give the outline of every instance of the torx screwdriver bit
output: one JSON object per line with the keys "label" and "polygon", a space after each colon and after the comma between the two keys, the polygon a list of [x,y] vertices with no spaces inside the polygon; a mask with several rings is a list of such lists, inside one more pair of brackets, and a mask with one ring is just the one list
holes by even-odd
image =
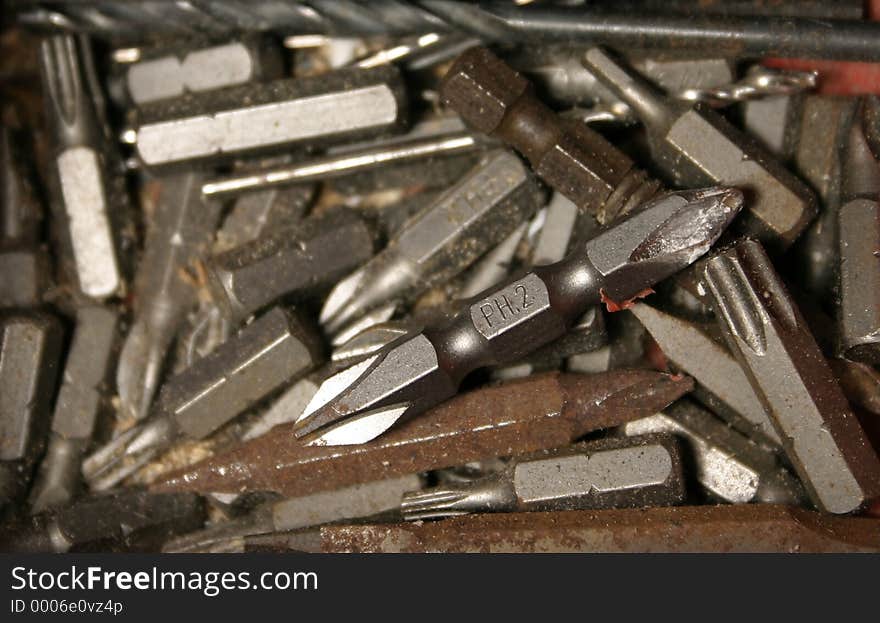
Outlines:
{"label": "torx screwdriver bit", "polygon": [[477,512],[521,512],[676,505],[684,501],[685,491],[679,446],[673,437],[653,435],[622,440],[612,438],[577,444],[560,450],[513,458],[504,471],[469,483],[448,483],[427,490],[407,493],[400,504],[404,518],[410,521],[442,518]]}
{"label": "torx screwdriver bit", "polygon": [[373,256],[374,246],[374,233],[365,221],[351,210],[340,209],[323,216],[306,219],[301,224],[271,232],[239,247],[214,256],[207,263],[209,281],[215,302],[234,321],[241,321],[250,314],[283,297],[302,299],[311,297],[334,284]]}
{"label": "torx screwdriver bit", "polygon": [[112,193],[107,179],[110,163],[105,154],[106,147],[103,127],[93,103],[94,95],[88,87],[82,55],[87,53],[82,42],[69,35],[59,35],[45,39],[40,46],[39,57],[51,137],[52,159],[50,170],[53,205],[63,226],[62,243],[68,258],[64,264],[75,279],[76,286],[85,296],[100,300],[121,292],[123,282],[111,214],[121,206],[111,204]]}
{"label": "torx screwdriver bit", "polygon": [[411,218],[382,251],[373,259],[337,284],[328,296],[321,311],[320,322],[332,334],[377,306],[393,302],[408,303],[435,285],[442,284],[459,273],[481,255],[503,239],[537,210],[542,198],[536,180],[517,156],[507,150],[498,150],[489,154],[464,178]]}
{"label": "torx screwdriver bit", "polygon": [[49,511],[0,528],[0,550],[7,552],[32,553],[40,552],[57,553],[72,551],[114,550],[131,551],[154,551],[171,536],[200,528],[205,520],[204,504],[198,496],[190,493],[177,493],[159,494],[136,490],[109,495],[84,498],[56,511]]}
{"label": "torx screwdriver bit", "polygon": [[52,316],[40,313],[28,315],[17,314],[0,317],[0,511],[9,503],[18,501],[29,483],[33,466],[45,447],[45,436],[48,430],[50,411],[60,364],[62,332],[59,322]]}
{"label": "torx screwdriver bit", "polygon": [[520,278],[490,290],[468,304],[446,323],[391,344],[370,358],[327,379],[309,406],[308,413],[298,421],[297,437],[308,436],[312,443],[333,445],[363,443],[378,436],[401,419],[415,415],[454,395],[465,376],[476,368],[513,362],[560,336],[591,307],[603,301],[619,305],[645,293],[655,283],[690,265],[708,250],[739,211],[743,195],[735,189],[716,188],[693,191],[681,191],[656,198],[586,243],[562,262],[533,269]]}
{"label": "torx screwdriver bit", "polygon": [[791,245],[817,213],[814,196],[805,184],[717,113],[702,104],[690,105],[676,102],[658,92],[655,87],[626,68],[621,63],[599,48],[592,48],[585,55],[583,61],[586,67],[629,105],[646,126],[653,155],[657,163],[679,186],[690,187],[714,183],[729,185],[743,189],[747,199],[739,225],[741,230],[781,250]]}
{"label": "torx screwdriver bit", "polygon": [[590,211],[603,223],[608,223],[653,196],[658,188],[658,183],[634,165],[631,159],[601,136],[579,121],[559,116],[535,97],[528,81],[486,48],[476,47],[465,52],[456,60],[443,79],[440,88],[441,99],[459,114],[473,129],[504,141],[526,157],[538,176],[581,208]]}
{"label": "torx screwdriver bit", "polygon": [[120,403],[118,413],[119,419],[137,421],[146,417],[163,373],[169,348],[185,316],[197,302],[197,291],[187,274],[196,270],[195,263],[207,253],[222,207],[215,202],[203,202],[200,191],[202,177],[196,173],[183,173],[156,179],[145,193],[150,199],[144,210],[149,216],[143,255],[139,263],[133,286],[133,320],[122,347],[116,374],[116,382]]}
{"label": "torx screwdriver bit", "polygon": [[215,552],[222,551],[249,536],[269,533],[303,529],[333,522],[362,519],[398,511],[405,493],[421,487],[422,481],[418,475],[409,475],[370,482],[286,499],[261,505],[244,517],[211,526],[203,530],[181,536],[171,540],[162,547],[162,552]]}
{"label": "torx screwdriver bit", "polygon": [[295,496],[507,455],[566,446],[589,432],[610,427],[657,412],[693,388],[690,379],[644,370],[620,370],[596,375],[546,374],[483,388],[459,396],[433,409],[426,418],[415,418],[366,445],[345,447],[307,446],[293,437],[291,424],[277,427],[274,431],[188,469],[170,475],[153,486],[158,490],[186,490],[231,492],[268,490],[287,496]]}
{"label": "torx screwdriver bit", "polygon": [[730,346],[772,420],[788,457],[804,484],[813,503],[822,510],[834,513],[854,512],[880,493],[880,463],[847,403],[801,314],[793,302],[759,242],[744,240],[713,257],[706,263],[702,277],[717,319]]}
{"label": "torx screwdriver bit", "polygon": [[731,503],[755,502],[799,505],[805,500],[805,493],[799,481],[780,465],[776,456],[768,452],[695,403],[685,398],[675,403],[660,413],[624,424],[621,428],[626,435],[643,435],[653,433],[672,433],[687,440],[696,480],[714,498]]}
{"label": "torx screwdriver bit", "polygon": [[147,419],[124,432],[89,456],[83,463],[83,473],[92,490],[104,490],[112,487],[141,467],[178,439],[201,439],[224,425],[250,406],[282,385],[309,371],[319,362],[320,348],[318,337],[299,318],[277,306],[262,315],[210,354],[168,380],[164,385]]}
{"label": "torx screwdriver bit", "polygon": [[767,412],[735,358],[726,347],[721,336],[712,335],[711,327],[663,311],[645,303],[638,303],[629,310],[642,324],[652,336],[673,368],[693,377],[696,383],[694,396],[738,430],[747,436],[770,448],[779,448],[781,440],[775,429]]}
{"label": "torx screwdriver bit", "polygon": [[384,66],[371,69],[341,70],[320,76],[282,79],[266,83],[242,85],[146,104],[137,111],[132,138],[140,161],[147,167],[215,162],[258,151],[275,151],[306,142],[312,146],[386,134],[401,128],[406,119],[405,100],[401,76],[394,67]]}
{"label": "torx screwdriver bit", "polygon": [[77,310],[74,334],[64,366],[61,386],[56,400],[46,453],[41,462],[30,496],[31,510],[35,513],[66,504],[76,496],[81,480],[81,462],[97,427],[100,415],[107,410],[109,399],[107,382],[117,353],[118,343],[118,314],[114,309],[98,306],[88,306]]}

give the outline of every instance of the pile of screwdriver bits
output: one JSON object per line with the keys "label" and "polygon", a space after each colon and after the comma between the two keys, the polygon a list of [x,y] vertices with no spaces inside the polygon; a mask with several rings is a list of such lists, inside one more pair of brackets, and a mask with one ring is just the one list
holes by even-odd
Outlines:
{"label": "pile of screwdriver bits", "polygon": [[[589,2],[315,1],[21,2],[4,10],[0,54],[0,551],[448,551],[880,551],[880,99],[877,95],[880,23],[867,20],[861,1],[620,0],[605,7]],[[828,93],[827,84],[849,80],[845,95]]]}

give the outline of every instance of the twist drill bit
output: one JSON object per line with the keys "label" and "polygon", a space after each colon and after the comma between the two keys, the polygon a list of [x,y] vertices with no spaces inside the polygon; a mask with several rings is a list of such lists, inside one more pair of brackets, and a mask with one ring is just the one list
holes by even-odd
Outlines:
{"label": "twist drill bit", "polygon": [[653,156],[657,162],[675,181],[677,185],[686,187],[717,183],[742,188],[748,199],[740,224],[742,230],[781,250],[791,245],[817,213],[814,196],[805,184],[715,112],[702,104],[692,105],[678,103],[660,94],[651,84],[637,76],[601,49],[593,48],[584,55],[584,65],[631,107],[647,128]]}
{"label": "twist drill bit", "polygon": [[146,417],[163,372],[169,348],[185,316],[196,303],[197,293],[187,275],[206,252],[214,233],[221,209],[220,204],[203,201],[200,194],[201,176],[194,172],[160,178],[152,189],[155,202],[145,211],[154,217],[148,221],[144,253],[135,276],[133,291],[133,321],[123,345],[116,374],[116,381],[120,402],[119,415],[121,419],[140,420]]}
{"label": "twist drill bit", "polygon": [[64,224],[62,238],[67,268],[75,278],[76,285],[83,294],[94,299],[104,299],[119,292],[123,284],[110,213],[120,206],[111,204],[111,194],[106,175],[110,163],[104,153],[104,130],[93,103],[94,93],[88,88],[81,56],[86,53],[72,36],[52,36],[41,43],[39,56],[52,142],[51,190],[58,218]]}
{"label": "twist drill bit", "polygon": [[49,511],[0,529],[0,549],[6,552],[34,553],[39,552],[55,553],[111,549],[127,551],[154,551],[170,536],[200,528],[205,520],[204,504],[197,495],[186,493],[156,494],[140,491],[129,491],[118,494],[81,499],[70,506],[54,511]]}
{"label": "twist drill bit", "polygon": [[47,451],[41,463],[30,496],[32,512],[36,513],[68,503],[77,494],[81,479],[81,462],[98,424],[99,417],[107,408],[107,383],[118,345],[118,314],[114,309],[98,306],[81,307],[77,312],[75,330],[64,368],[61,386],[55,404]]}
{"label": "twist drill bit", "polygon": [[674,505],[684,501],[685,491],[679,446],[673,437],[653,435],[640,438],[602,440],[578,444],[553,452],[538,453],[532,456],[514,458],[502,472],[467,483],[449,483],[427,490],[407,493],[402,499],[401,508],[404,518],[410,521],[442,518],[477,512],[523,512]]}
{"label": "twist drill bit", "polygon": [[644,294],[650,286],[684,268],[705,253],[739,211],[743,196],[735,189],[684,191],[659,197],[594,238],[561,262],[536,268],[522,277],[484,293],[444,324],[393,343],[375,355],[327,379],[298,423],[296,434],[300,439],[308,435],[312,443],[332,445],[362,443],[378,436],[402,418],[412,416],[454,395],[462,379],[475,368],[512,362],[559,337],[592,306],[602,301],[622,303]]}
{"label": "twist drill bit", "polygon": [[433,286],[444,283],[459,273],[493,245],[499,242],[536,211],[541,199],[538,183],[517,156],[507,151],[499,150],[488,155],[465,178],[411,218],[384,250],[368,263],[338,283],[328,296],[321,311],[320,322],[331,334],[378,306],[396,301],[407,303]]}
{"label": "twist drill bit", "polygon": [[745,240],[709,260],[704,268],[703,279],[718,321],[731,348],[774,423],[788,457],[804,484],[813,503],[822,510],[834,513],[851,513],[880,493],[880,463],[847,403],[801,314],[790,298],[766,254],[757,241]]}
{"label": "twist drill bit", "polygon": [[180,98],[146,104],[139,109],[133,128],[134,148],[146,168],[227,160],[256,151],[269,151],[304,143],[314,146],[387,133],[398,129],[405,121],[405,100],[401,76],[394,67],[385,66],[372,69],[342,70],[325,75],[293,79],[282,79],[267,83],[235,86],[215,91],[185,95]]}
{"label": "twist drill bit", "polygon": [[685,377],[675,377],[645,370],[622,370],[595,375],[546,374],[488,387],[463,394],[432,410],[429,417],[411,420],[380,438],[361,446],[327,447],[304,445],[292,436],[293,425],[278,426],[270,433],[183,471],[171,474],[153,486],[158,490],[188,490],[230,492],[269,490],[288,497],[301,495],[512,454],[521,454],[565,446],[591,431],[606,428],[655,413],[691,389],[692,383]]}
{"label": "twist drill bit", "polygon": [[294,316],[283,309],[276,307],[262,315],[210,354],[171,378],[163,387],[149,417],[139,424],[129,429],[89,456],[83,463],[83,474],[93,490],[104,490],[112,487],[141,467],[178,439],[201,439],[218,429],[250,406],[282,385],[311,370],[319,360],[319,345],[317,337]]}
{"label": "twist drill bit", "polygon": [[799,505],[804,501],[805,494],[798,480],[780,465],[776,456],[766,451],[713,415],[687,399],[682,399],[658,414],[624,424],[621,428],[626,435],[642,435],[656,433],[672,433],[686,440],[691,451],[695,478],[712,497],[731,503],[756,502]]}
{"label": "twist drill bit", "polygon": [[560,117],[535,97],[528,81],[485,48],[477,47],[463,53],[446,74],[440,87],[441,98],[476,130],[502,140],[524,155],[541,178],[581,208],[592,212],[601,223],[608,223],[654,195],[658,188],[658,182],[648,178],[647,174],[636,167],[630,158],[580,121]]}

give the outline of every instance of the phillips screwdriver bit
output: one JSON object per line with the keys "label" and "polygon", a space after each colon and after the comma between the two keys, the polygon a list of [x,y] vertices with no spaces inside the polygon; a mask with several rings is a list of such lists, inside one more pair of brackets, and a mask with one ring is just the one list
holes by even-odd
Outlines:
{"label": "phillips screwdriver bit", "polygon": [[83,42],[66,35],[49,37],[41,43],[39,56],[52,145],[52,162],[50,174],[53,203],[63,230],[61,237],[65,256],[64,266],[75,279],[76,286],[85,296],[100,300],[119,293],[123,285],[120,265],[113,228],[112,213],[121,207],[112,200],[114,196],[107,179],[110,163],[105,154],[106,148],[103,126],[93,102],[94,94],[88,87],[82,56],[87,53]]}
{"label": "phillips screwdriver bit", "polygon": [[208,261],[207,270],[214,300],[232,321],[240,321],[255,311],[283,297],[300,300],[311,297],[334,284],[351,271],[370,259],[374,249],[374,234],[366,222],[351,210],[340,209],[326,215],[307,219],[299,225],[271,232],[253,241],[215,256]]}
{"label": "phillips screwdriver bit", "polygon": [[133,286],[133,321],[123,344],[116,375],[116,382],[120,403],[118,415],[120,419],[140,420],[146,417],[163,372],[169,348],[185,316],[196,303],[197,293],[187,272],[195,270],[195,263],[208,251],[222,207],[216,203],[202,201],[200,190],[202,177],[194,172],[159,178],[146,194],[151,198],[144,211],[149,215],[143,255],[139,263]]}
{"label": "phillips screwdriver bit", "polygon": [[407,493],[400,504],[404,519],[411,521],[443,518],[477,512],[522,512],[656,506],[674,505],[684,501],[685,491],[679,446],[673,437],[653,435],[622,440],[613,438],[578,444],[563,449],[512,459],[504,471],[469,483],[449,483],[422,491]]}
{"label": "phillips screwdriver bit", "polygon": [[786,453],[816,506],[830,513],[848,513],[856,510],[880,493],[880,461],[869,444],[805,322],[759,242],[745,240],[709,259],[703,271],[704,285],[727,342],[763,403],[782,441]]}
{"label": "phillips screwdriver bit", "polygon": [[318,363],[320,349],[318,337],[298,318],[281,308],[276,307],[262,315],[210,354],[168,380],[163,387],[149,417],[139,424],[129,429],[89,456],[83,463],[83,474],[93,490],[104,490],[112,487],[141,467],[178,439],[202,439],[234,418],[240,413],[284,384],[309,371]]}
{"label": "phillips screwdriver bit", "polygon": [[86,498],[74,502],[71,506],[43,513],[10,525],[0,528],[0,550],[7,552],[36,552],[59,553],[71,551],[154,551],[170,536],[200,528],[203,524],[205,516],[204,504],[197,495],[185,493],[155,494],[142,491],[128,491],[117,494]]}
{"label": "phillips screwdriver bit", "polygon": [[444,324],[394,342],[372,357],[329,378],[315,396],[305,416],[298,421],[297,437],[308,437],[312,443],[333,445],[362,443],[374,438],[405,417],[410,417],[454,395],[464,377],[476,368],[513,362],[564,334],[589,308],[603,301],[619,305],[643,294],[657,282],[685,268],[705,253],[739,211],[743,195],[735,189],[713,188],[695,191],[682,191],[658,197],[592,239],[561,262],[533,269],[522,277],[482,294]]}
{"label": "phillips screwdriver bit", "polygon": [[366,445],[345,447],[307,446],[294,438],[291,424],[278,427],[271,433],[182,471],[170,475],[153,486],[158,490],[195,490],[208,492],[273,491],[285,496],[295,496],[492,458],[566,446],[591,431],[607,428],[657,412],[693,388],[690,379],[644,370],[621,370],[596,375],[554,374],[538,375],[465,393],[431,410],[429,417],[413,419]]}
{"label": "phillips screwdriver bit", "polygon": [[384,66],[371,69],[342,70],[320,76],[276,80],[268,83],[241,85],[204,93],[191,93],[178,98],[145,104],[137,112],[131,137],[140,160],[146,167],[224,161],[255,151],[274,151],[306,142],[312,146],[384,134],[399,129],[405,121],[405,100],[401,76],[394,67]]}
{"label": "phillips screwdriver bit", "polygon": [[459,273],[481,255],[503,239],[535,212],[542,199],[537,182],[517,156],[507,150],[498,150],[489,154],[463,179],[410,219],[403,228],[375,258],[337,284],[328,296],[321,311],[320,322],[331,334],[378,306],[396,301],[406,303],[436,285],[444,283]]}
{"label": "phillips screwdriver bit", "polygon": [[755,502],[799,505],[805,500],[805,494],[798,480],[782,467],[774,454],[769,453],[698,405],[683,398],[660,413],[624,424],[621,428],[626,435],[642,435],[654,433],[672,433],[688,441],[696,481],[713,497],[731,503]]}
{"label": "phillips screwdriver bit", "polygon": [[679,103],[662,95],[650,84],[599,48],[594,48],[585,53],[584,65],[630,106],[646,126],[653,155],[657,163],[679,186],[690,187],[714,183],[729,185],[743,189],[747,199],[740,224],[743,232],[757,237],[781,250],[787,248],[807,226],[817,212],[814,197],[806,185],[715,112],[703,104],[691,105]]}
{"label": "phillips screwdriver bit", "polygon": [[658,188],[658,183],[634,165],[631,159],[601,136],[579,121],[559,116],[535,97],[527,80],[485,48],[477,47],[467,51],[458,58],[443,79],[439,90],[442,100],[459,114],[475,130],[499,139],[510,145],[526,157],[539,177],[580,207],[594,214],[601,223],[608,223],[653,196]]}
{"label": "phillips screwdriver bit", "polygon": [[30,496],[32,512],[36,513],[68,503],[77,494],[81,480],[81,462],[97,427],[99,418],[108,408],[108,380],[118,345],[118,314],[114,309],[98,306],[87,306],[77,310],[74,334],[64,366],[61,385],[55,404],[47,450],[40,465]]}

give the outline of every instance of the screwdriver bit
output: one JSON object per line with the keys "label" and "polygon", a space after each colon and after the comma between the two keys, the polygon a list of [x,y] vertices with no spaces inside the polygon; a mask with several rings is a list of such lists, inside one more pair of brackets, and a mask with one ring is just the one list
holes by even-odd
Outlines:
{"label": "screwdriver bit", "polygon": [[185,493],[155,494],[142,491],[127,491],[112,495],[84,498],[56,511],[48,511],[11,525],[0,528],[0,550],[7,552],[32,553],[42,552],[57,553],[72,551],[118,550],[125,551],[150,551],[155,549],[170,536],[202,527],[205,516],[204,504],[197,495]]}
{"label": "screwdriver bit", "polygon": [[444,283],[459,273],[481,255],[503,239],[534,213],[542,199],[537,182],[516,155],[504,150],[498,150],[489,154],[463,179],[410,219],[402,229],[375,258],[338,283],[328,296],[321,311],[320,322],[332,334],[376,307],[393,301],[408,302],[436,285]]}
{"label": "screwdriver bit", "polygon": [[325,526],[315,531],[251,538],[246,544],[246,551],[304,551],[360,553],[425,552],[518,553],[559,552],[648,553],[722,553],[749,552],[806,553],[879,552],[880,522],[875,518],[831,516],[800,508],[765,504],[682,506],[630,509],[469,515],[438,522]]}
{"label": "screwdriver bit", "polygon": [[585,66],[631,107],[647,128],[653,157],[678,186],[690,187],[714,183],[729,185],[743,189],[747,197],[746,208],[739,223],[741,231],[757,237],[781,250],[791,245],[817,213],[814,197],[806,185],[720,116],[703,104],[689,105],[676,102],[660,94],[652,85],[629,70],[603,50],[595,47],[586,53],[583,60]]}
{"label": "screwdriver bit", "polygon": [[848,513],[856,510],[880,493],[880,463],[860,428],[800,312],[794,304],[764,251],[757,241],[745,240],[709,259],[703,271],[704,286],[726,339],[772,420],[786,452],[816,506],[830,513]]}
{"label": "screwdriver bit", "polygon": [[343,70],[319,76],[276,80],[268,83],[240,85],[203,93],[190,93],[178,98],[146,104],[139,109],[132,128],[135,151],[145,167],[155,167],[223,161],[255,151],[275,151],[306,142],[312,146],[384,134],[399,129],[405,121],[405,100],[401,76],[394,67],[385,66],[372,69]]}
{"label": "screwdriver bit", "polygon": [[635,167],[631,159],[598,134],[579,121],[558,116],[535,97],[528,81],[484,47],[477,47],[467,51],[458,58],[443,79],[440,88],[441,100],[462,116],[466,123],[478,131],[501,140],[524,155],[538,176],[581,208],[595,214],[600,223],[608,223],[653,196],[658,188],[658,182],[648,178],[646,173]]}
{"label": "screwdriver bit", "polygon": [[566,446],[589,432],[614,426],[658,411],[693,388],[690,380],[645,370],[622,370],[596,375],[551,374],[539,375],[462,394],[433,409],[427,417],[413,419],[366,445],[346,447],[325,447],[304,445],[292,436],[293,425],[281,425],[272,432],[183,471],[175,472],[153,486],[158,490],[187,490],[231,492],[268,490],[287,497],[307,494],[506,455],[519,454]]}
{"label": "screwdriver bit", "polygon": [[781,444],[781,438],[777,433],[768,414],[737,361],[724,344],[721,336],[713,336],[711,327],[663,311],[646,303],[638,303],[629,310],[648,331],[659,346],[667,360],[675,369],[693,377],[696,383],[694,396],[743,434],[772,449],[778,449]]}
{"label": "screwdriver bit", "polygon": [[523,512],[674,505],[684,501],[685,492],[679,446],[673,437],[657,435],[624,439],[607,439],[577,444],[560,450],[512,459],[505,471],[469,483],[459,484],[449,483],[422,491],[406,493],[400,505],[404,518],[410,521],[442,518],[478,512]]}
{"label": "screwdriver bit", "polygon": [[466,305],[459,313],[443,324],[388,345],[372,357],[329,378],[316,395],[305,416],[298,421],[297,437],[308,437],[311,443],[334,445],[361,443],[374,438],[405,417],[410,417],[454,395],[464,377],[476,368],[513,362],[564,334],[589,308],[603,301],[619,305],[645,293],[652,285],[686,267],[706,252],[742,206],[742,194],[734,189],[715,188],[695,191],[682,191],[658,197],[592,239],[561,262],[533,269],[522,277],[490,290]]}
{"label": "screwdriver bit", "polygon": [[298,318],[278,306],[262,315],[210,354],[168,380],[164,385],[148,418],[121,434],[85,459],[82,473],[93,490],[104,490],[114,486],[137,470],[178,439],[202,439],[234,418],[240,413],[284,384],[309,371],[318,363],[320,350],[318,337]]}
{"label": "screwdriver bit", "polygon": [[62,334],[60,325],[55,318],[46,314],[39,313],[28,315],[8,315],[0,318],[0,510],[21,497],[30,481],[32,468],[44,449],[50,411],[58,373]]}
{"label": "screwdriver bit", "polygon": [[31,511],[35,513],[67,504],[77,494],[81,480],[81,462],[96,429],[101,415],[108,407],[108,380],[118,345],[118,314],[114,309],[98,306],[81,307],[77,312],[75,331],[64,366],[61,384],[52,418],[47,451],[41,462],[30,496]]}
{"label": "screwdriver bit", "polygon": [[52,163],[50,168],[52,196],[57,218],[63,224],[61,236],[65,259],[63,264],[75,279],[76,287],[87,297],[100,300],[119,293],[123,284],[111,213],[119,209],[107,179],[110,162],[105,154],[106,148],[102,122],[93,104],[94,92],[88,88],[82,56],[87,53],[81,43],[66,34],[44,39],[40,46],[39,57],[51,137]]}
{"label": "screwdriver bit", "polygon": [[344,276],[371,258],[374,250],[374,233],[365,221],[350,210],[341,209],[324,216],[309,218],[299,225],[273,231],[239,247],[214,256],[207,264],[209,282],[214,300],[233,321],[240,321],[255,311],[283,297],[299,300],[313,296],[336,283]]}
{"label": "screwdriver bit", "polygon": [[205,254],[211,242],[221,209],[219,204],[203,201],[200,192],[201,176],[194,172],[160,177],[146,194],[152,199],[143,208],[153,217],[148,219],[144,252],[138,266],[133,287],[133,319],[121,351],[116,376],[120,404],[118,414],[120,419],[137,421],[146,417],[163,372],[169,348],[185,316],[196,303],[197,292],[187,271],[194,271],[196,262]]}
{"label": "screwdriver bit", "polygon": [[805,494],[798,480],[780,465],[776,456],[766,451],[693,402],[683,398],[660,413],[624,424],[621,429],[627,436],[657,433],[672,433],[688,441],[695,478],[711,497],[731,503],[743,503],[754,502],[799,505],[805,500]]}
{"label": "screwdriver bit", "polygon": [[51,282],[50,271],[50,261],[44,249],[37,247],[23,247],[16,245],[5,247],[0,242],[0,308],[16,308],[21,309],[39,306],[43,299],[44,294],[49,288]]}
{"label": "screwdriver bit", "polygon": [[400,477],[354,485],[333,490],[290,498],[260,506],[246,516],[173,539],[163,546],[162,552],[214,552],[223,551],[248,536],[307,528],[329,523],[370,517],[399,510],[404,493],[421,487],[421,477],[413,474]]}

